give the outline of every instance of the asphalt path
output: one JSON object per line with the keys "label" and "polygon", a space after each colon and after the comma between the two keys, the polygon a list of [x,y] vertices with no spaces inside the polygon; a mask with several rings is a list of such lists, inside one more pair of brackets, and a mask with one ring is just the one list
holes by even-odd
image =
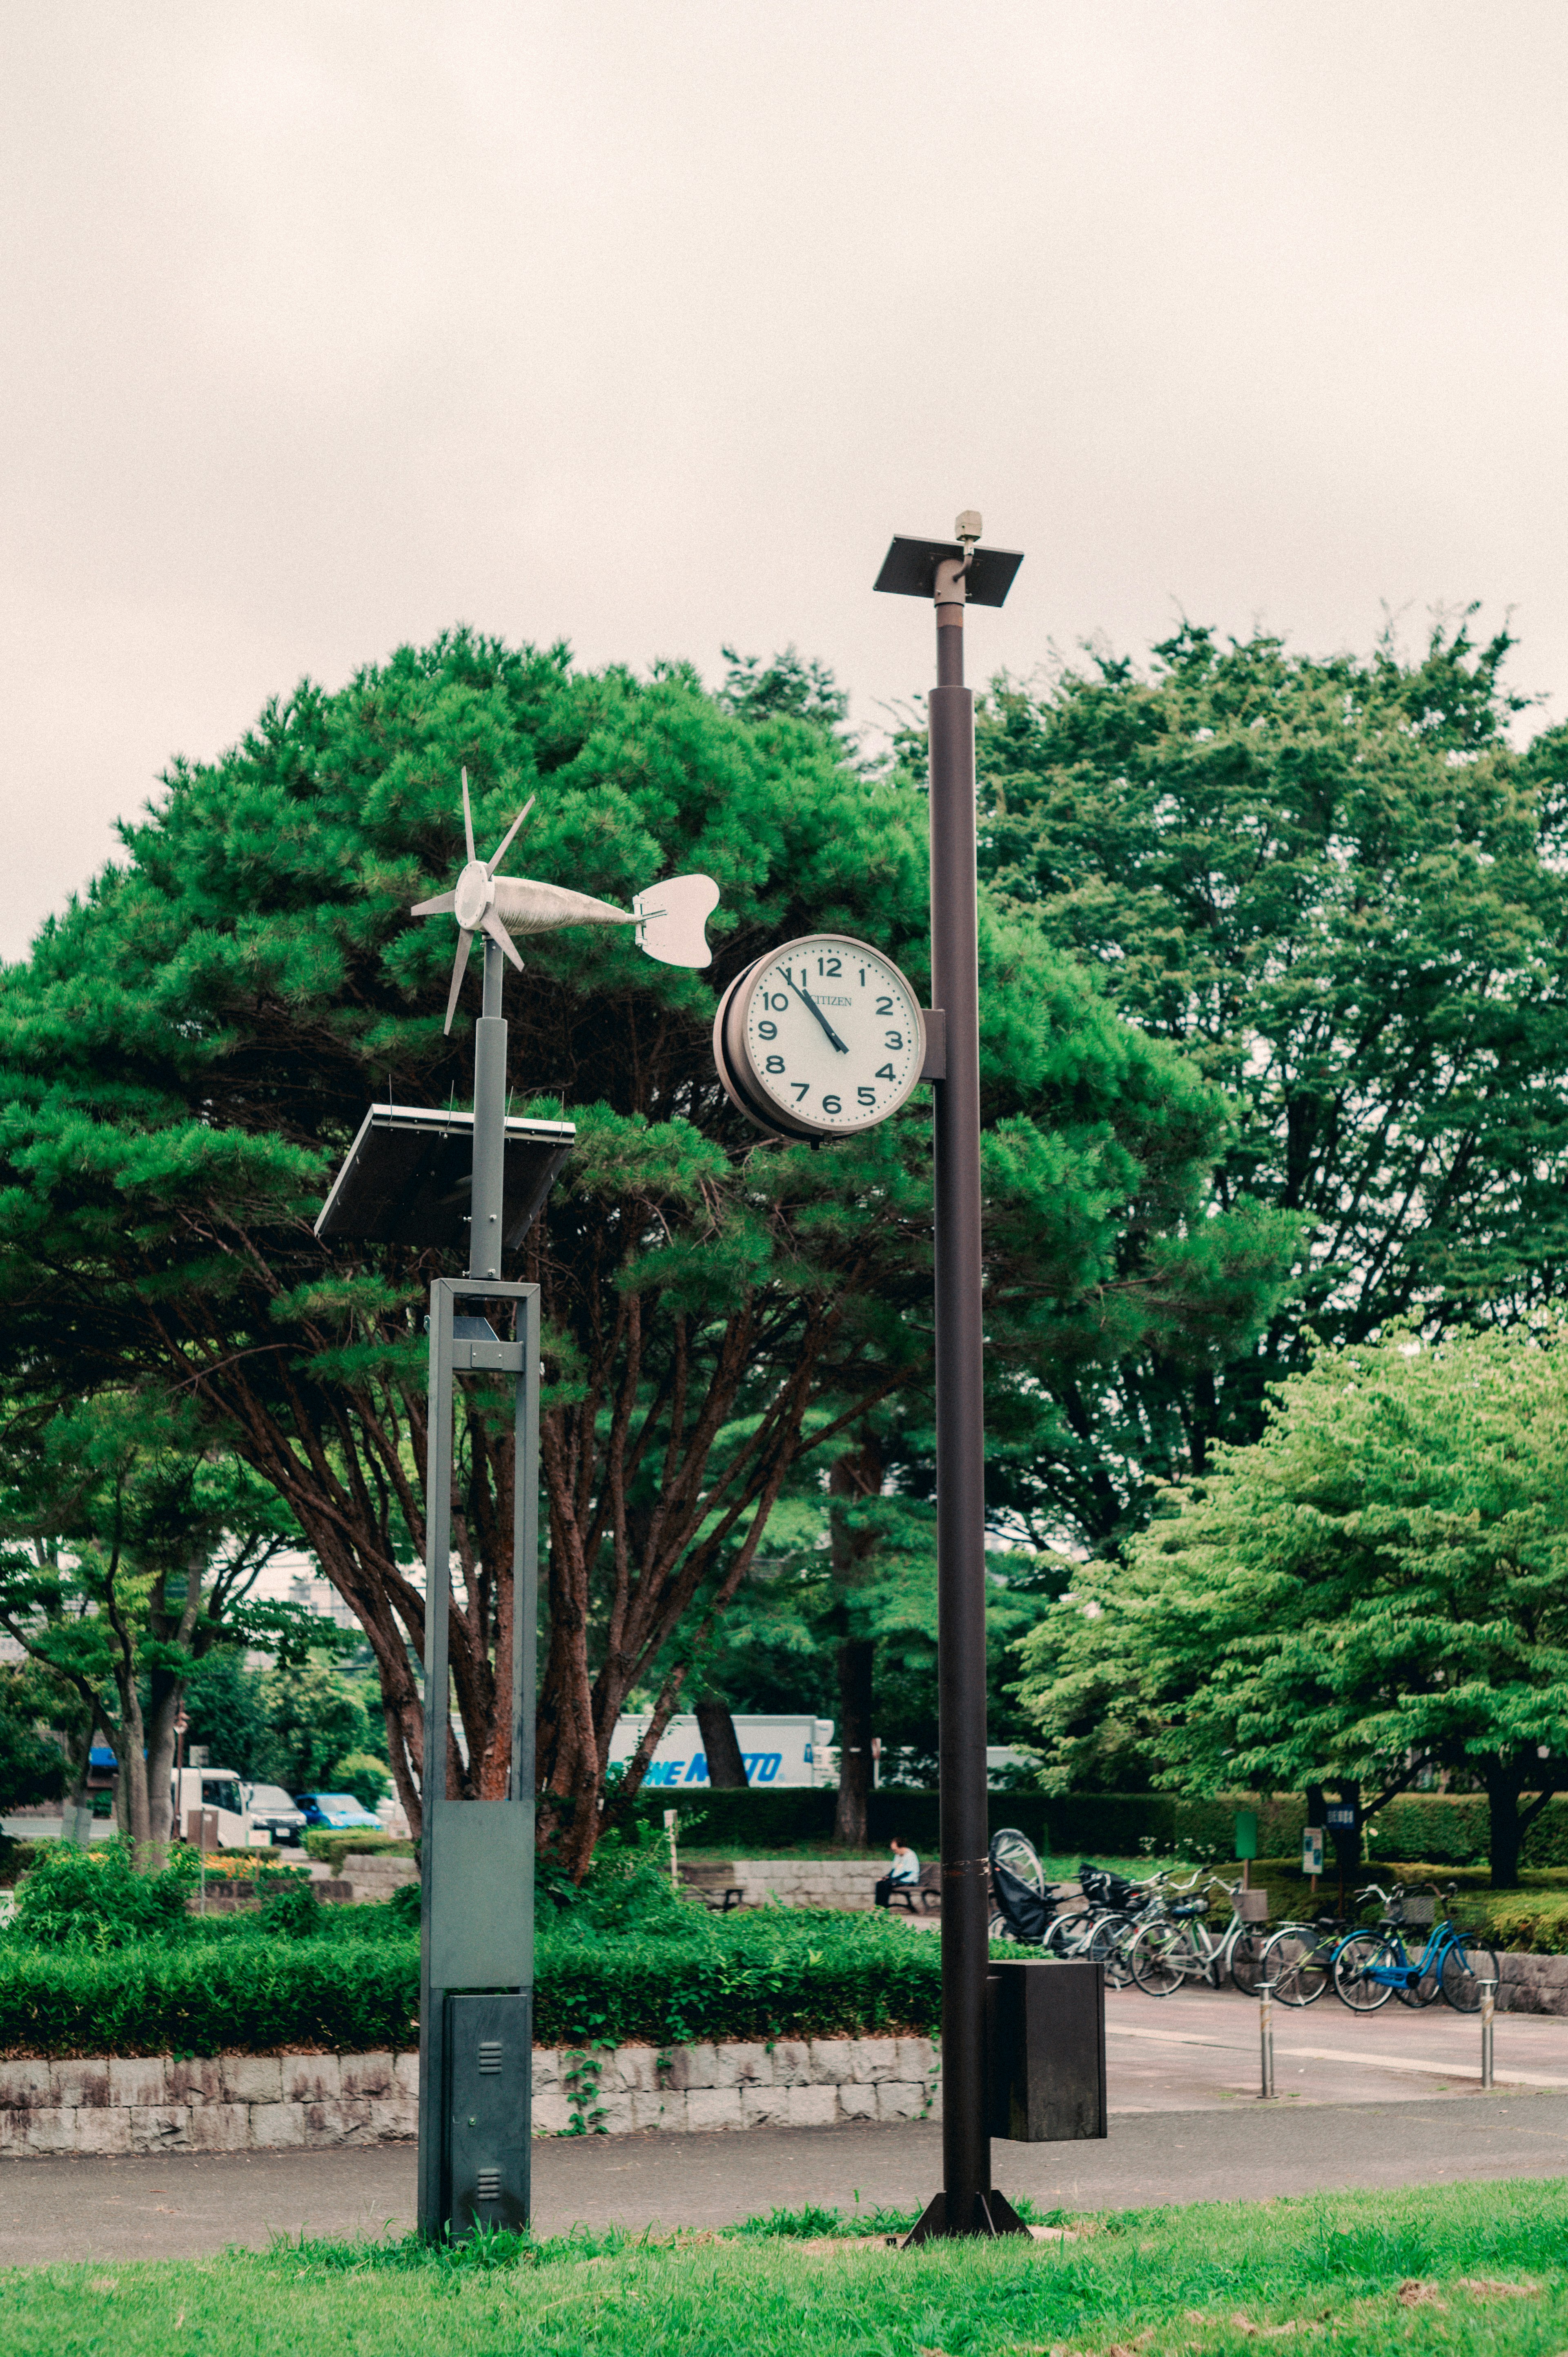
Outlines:
{"label": "asphalt path", "polygon": [[[1105,2142],[1053,2147],[995,2145],[994,2179],[1006,2193],[1071,2211],[1308,2194],[1315,2190],[1568,2175],[1568,2094],[1491,2093],[1468,2100],[1116,2115]],[[196,2256],[234,2244],[263,2247],[277,2235],[346,2238],[403,2233],[414,2220],[414,2154],[409,2146],[310,2152],[19,2161],[0,2166],[0,2265]],[[778,2208],[918,2208],[940,2183],[940,2130],[927,2123],[699,2135],[541,2140],[534,2149],[534,2223],[544,2234],[613,2224],[664,2231],[715,2227]]]}

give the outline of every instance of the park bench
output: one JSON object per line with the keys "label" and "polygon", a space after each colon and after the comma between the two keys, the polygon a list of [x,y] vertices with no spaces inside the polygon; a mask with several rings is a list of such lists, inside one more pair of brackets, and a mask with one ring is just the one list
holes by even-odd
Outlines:
{"label": "park bench", "polygon": [[712,1911],[727,1912],[744,1904],[744,1887],[728,1878],[734,1867],[724,1865],[682,1866],[680,1869],[682,1882],[686,1894],[696,1898]]}
{"label": "park bench", "polygon": [[889,1906],[901,1905],[911,1914],[928,1914],[940,1911],[941,1897],[940,1863],[931,1862],[923,1866],[918,1881],[912,1884],[894,1884],[889,1895]]}

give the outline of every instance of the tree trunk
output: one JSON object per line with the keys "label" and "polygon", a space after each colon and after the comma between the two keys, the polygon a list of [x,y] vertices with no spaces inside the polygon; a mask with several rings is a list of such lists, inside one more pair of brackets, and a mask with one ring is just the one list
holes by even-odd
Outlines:
{"label": "tree trunk", "polygon": [[[875,1532],[853,1527],[841,1504],[830,1506],[830,1555],[841,1593],[838,1619],[843,1634],[837,1650],[840,1765],[833,1840],[845,1846],[865,1849],[868,1841],[867,1811],[872,1781],[872,1700],[875,1640],[854,1636],[850,1615],[852,1591],[866,1578],[878,1542]],[[852,1502],[875,1497],[881,1490],[885,1465],[875,1439],[867,1437],[857,1449],[844,1452],[832,1463],[828,1488],[832,1500]]]}
{"label": "tree trunk", "polygon": [[1498,1890],[1518,1888],[1521,1830],[1520,1819],[1518,1770],[1510,1764],[1503,1764],[1488,1771],[1487,1781],[1489,1808],[1489,1857],[1491,1888]]}
{"label": "tree trunk", "polygon": [[709,1785],[714,1790],[746,1790],[748,1781],[733,1717],[727,1704],[721,1697],[710,1696],[695,1702],[695,1714],[704,1750]]}
{"label": "tree trunk", "polygon": [[172,1782],[176,1745],[175,1720],[184,1691],[183,1685],[170,1685],[157,1701],[146,1734],[145,1762],[146,1810],[150,1841],[155,1848],[165,1849],[179,1830],[173,1823]]}
{"label": "tree trunk", "polygon": [[863,1849],[868,1846],[868,1798],[872,1783],[872,1722],[875,1640],[847,1637],[838,1646],[839,1727],[840,1769],[833,1837],[835,1844]]}

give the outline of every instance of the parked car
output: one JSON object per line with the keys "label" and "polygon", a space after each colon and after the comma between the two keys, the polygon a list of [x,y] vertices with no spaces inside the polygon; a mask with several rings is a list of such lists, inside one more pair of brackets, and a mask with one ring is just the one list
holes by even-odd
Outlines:
{"label": "parked car", "polygon": [[353,1794],[325,1792],[316,1793],[306,1792],[295,1795],[295,1800],[307,1828],[338,1831],[365,1829],[378,1832],[381,1830],[380,1818],[372,1812],[366,1810]]}
{"label": "parked car", "polygon": [[274,1784],[260,1783],[242,1786],[242,1792],[253,1825],[264,1829],[274,1844],[298,1846],[306,1823],[305,1814],[285,1789]]}
{"label": "parked car", "polygon": [[177,1836],[188,1838],[192,1811],[207,1811],[215,1818],[216,1846],[220,1850],[270,1846],[270,1835],[259,1825],[253,1825],[242,1797],[240,1777],[233,1770],[214,1764],[200,1768],[183,1768],[171,1773],[171,1796]]}

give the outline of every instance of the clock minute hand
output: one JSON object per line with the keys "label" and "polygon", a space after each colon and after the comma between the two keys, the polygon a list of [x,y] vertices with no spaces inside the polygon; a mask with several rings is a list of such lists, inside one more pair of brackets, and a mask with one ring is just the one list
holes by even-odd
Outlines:
{"label": "clock minute hand", "polygon": [[832,1046],[839,1053],[849,1053],[847,1046],[839,1037],[822,1010],[810,994],[795,982],[786,970],[785,978],[790,988],[794,989],[810,1009]]}

